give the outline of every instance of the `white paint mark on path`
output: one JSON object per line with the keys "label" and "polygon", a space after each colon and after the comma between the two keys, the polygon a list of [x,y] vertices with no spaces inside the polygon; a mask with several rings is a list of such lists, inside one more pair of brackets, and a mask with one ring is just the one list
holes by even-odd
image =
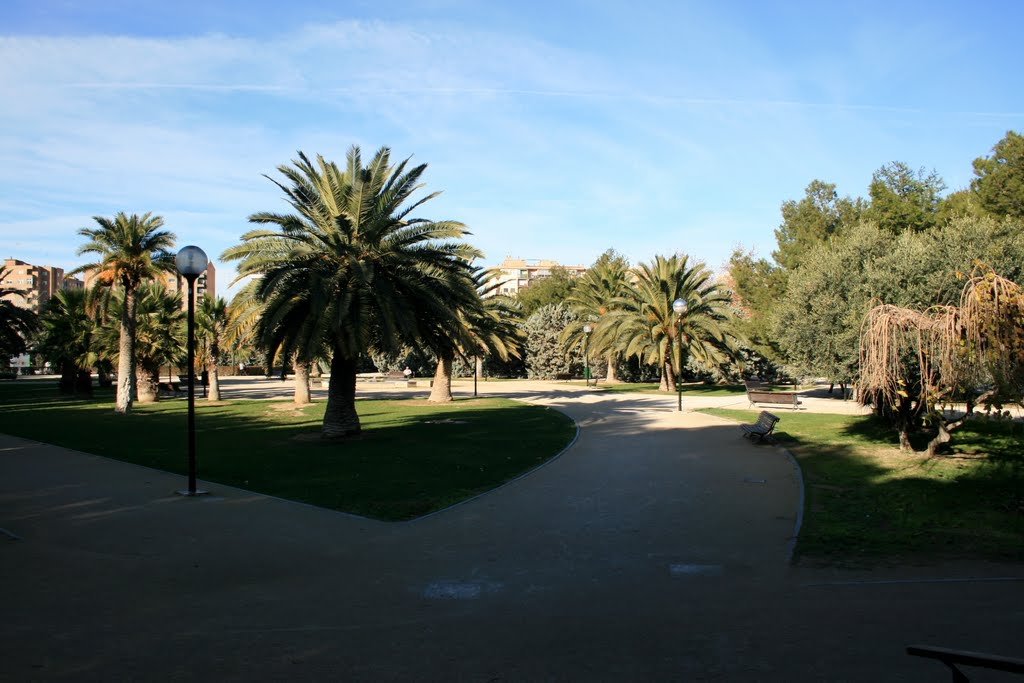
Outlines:
{"label": "white paint mark on path", "polygon": [[485,592],[492,593],[501,590],[502,585],[496,583],[444,580],[428,583],[423,591],[423,597],[430,599],[455,600],[474,600],[480,598]]}
{"label": "white paint mark on path", "polygon": [[670,565],[670,572],[672,576],[718,575],[722,574],[722,565],[695,564],[675,563]]}

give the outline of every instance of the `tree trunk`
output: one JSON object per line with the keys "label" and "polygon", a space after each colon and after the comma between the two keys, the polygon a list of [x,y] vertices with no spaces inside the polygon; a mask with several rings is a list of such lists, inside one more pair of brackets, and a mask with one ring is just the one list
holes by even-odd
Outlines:
{"label": "tree trunk", "polygon": [[311,403],[310,380],[309,381],[310,369],[310,364],[307,362],[304,363],[297,360],[293,362],[294,376],[294,403],[298,405],[307,405]]}
{"label": "tree trunk", "polygon": [[355,405],[356,373],[356,359],[346,358],[341,350],[335,346],[332,360],[327,402],[323,421],[322,438],[337,438],[358,435],[361,429]]}
{"label": "tree trunk", "polygon": [[118,370],[115,412],[125,414],[131,411],[132,404],[136,397],[135,356],[134,358],[136,323],[137,293],[132,289],[125,288],[125,298],[120,327]]}
{"label": "tree trunk", "polygon": [[209,377],[208,393],[207,397],[209,401],[221,401],[219,386],[219,375],[216,360],[212,360],[208,365],[208,379]]}
{"label": "tree trunk", "polygon": [[607,366],[606,381],[609,383],[618,382],[619,379],[617,375],[617,366],[615,352],[609,352],[606,358]]}
{"label": "tree trunk", "polygon": [[670,392],[674,390],[674,373],[670,362],[667,359],[662,366],[662,371],[661,382],[659,387],[659,391]]}
{"label": "tree trunk", "polygon": [[909,437],[909,429],[904,425],[899,426],[899,447],[901,452],[912,452],[913,450]]}
{"label": "tree trunk", "polygon": [[158,389],[158,376],[154,373],[148,372],[146,369],[139,367],[136,378],[137,396],[139,404],[149,404],[157,402],[159,398]]}
{"label": "tree trunk", "polygon": [[89,369],[79,369],[77,373],[75,393],[80,396],[87,397],[92,397],[93,391],[91,373]]}
{"label": "tree trunk", "polygon": [[951,432],[963,425],[968,418],[967,414],[960,418],[950,422],[946,422],[939,411],[935,411],[934,417],[934,421],[937,426],[937,433],[935,437],[929,441],[926,450],[926,456],[931,457],[937,455],[941,451],[945,450],[945,446],[951,441]]}
{"label": "tree trunk", "polygon": [[453,359],[453,355],[451,351],[438,352],[438,361],[432,388],[429,399],[430,402],[449,402],[454,400],[451,391],[451,386]]}
{"label": "tree trunk", "polygon": [[109,374],[106,372],[105,361],[97,364],[97,382],[99,387],[103,388],[111,386],[112,383]]}
{"label": "tree trunk", "polygon": [[58,386],[60,394],[74,395],[76,392],[76,377],[77,369],[71,361],[66,361],[61,364],[61,377]]}

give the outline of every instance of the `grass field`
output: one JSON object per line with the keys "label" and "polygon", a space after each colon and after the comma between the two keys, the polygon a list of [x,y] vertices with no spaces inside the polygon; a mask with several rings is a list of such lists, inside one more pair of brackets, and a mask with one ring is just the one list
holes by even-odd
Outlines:
{"label": "grass field", "polygon": [[[363,435],[345,442],[323,442],[317,436],[326,403],[320,402],[298,409],[289,401],[196,402],[198,478],[307,503],[386,520],[405,520],[435,511],[492,488],[548,460],[562,450],[575,435],[575,426],[568,417],[549,409],[503,399],[479,398],[434,405],[424,400],[358,400]],[[55,381],[0,381],[0,433],[20,436],[172,472],[186,474],[186,400],[174,399],[139,406],[129,415],[114,415],[112,390],[100,390],[92,401],[58,397]]]}
{"label": "grass field", "polygon": [[[899,452],[894,432],[873,417],[796,413],[784,415],[776,428],[779,443],[795,454],[803,471],[806,493],[805,520],[796,551],[801,560],[846,564],[862,561],[913,561],[917,559],[974,558],[1024,561],[1024,425],[1019,423],[972,421],[954,433],[952,453],[930,459],[919,453],[907,454]],[[708,409],[708,413],[744,422],[755,422],[757,411]]]}

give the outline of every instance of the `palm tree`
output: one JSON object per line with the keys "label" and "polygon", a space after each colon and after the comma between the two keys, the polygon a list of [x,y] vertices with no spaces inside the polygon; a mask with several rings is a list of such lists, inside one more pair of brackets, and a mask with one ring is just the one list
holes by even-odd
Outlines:
{"label": "palm tree", "polygon": [[506,298],[491,295],[501,284],[501,280],[493,276],[493,272],[475,269],[471,279],[464,282],[465,287],[459,289],[466,299],[456,305],[460,324],[457,328],[439,326],[435,331],[436,342],[433,346],[438,361],[429,401],[434,402],[445,402],[453,400],[451,386],[453,362],[456,355],[465,360],[473,357],[476,363],[483,355],[493,354],[506,361],[510,356],[519,357],[524,334],[515,323],[517,313]]}
{"label": "palm tree", "polygon": [[217,362],[226,339],[229,320],[229,313],[226,301],[221,297],[211,297],[207,294],[201,301],[196,319],[199,341],[199,352],[200,362],[205,361],[208,370],[209,382],[208,401],[220,401],[218,366]]}
{"label": "palm tree", "polygon": [[9,357],[23,353],[28,347],[28,340],[38,327],[38,317],[32,310],[16,306],[14,302],[4,297],[18,294],[17,290],[2,285],[8,278],[10,270],[1,270],[0,275],[0,362],[5,367]]}
{"label": "palm tree", "polygon": [[98,328],[95,309],[91,304],[88,291],[82,289],[58,291],[47,303],[40,317],[40,330],[34,341],[35,351],[48,361],[61,375],[59,386],[61,393],[92,396],[91,368],[97,360],[96,339]]}
{"label": "palm tree", "polygon": [[175,240],[174,234],[163,230],[163,218],[149,214],[128,216],[121,211],[112,219],[94,216],[99,228],[82,228],[77,233],[90,241],[78,248],[77,254],[95,254],[99,259],[71,272],[98,271],[98,283],[110,287],[118,286],[123,290],[124,302],[120,320],[116,403],[115,412],[129,413],[137,392],[135,364],[136,320],[139,286],[143,281],[154,278],[162,272],[174,272],[174,255],[170,252]]}
{"label": "palm tree", "polygon": [[[734,350],[735,339],[729,328],[731,298],[728,291],[713,281],[713,274],[701,263],[690,265],[688,255],[658,256],[649,264],[640,264],[633,272],[633,281],[626,295],[615,302],[616,309],[609,312],[606,323],[595,329],[596,343],[600,345],[614,344],[627,356],[636,355],[642,362],[659,365],[661,369],[661,390],[668,391],[672,389],[688,356],[709,368],[726,362]],[[687,308],[680,321],[672,310],[675,299],[686,301]]]}
{"label": "palm tree", "polygon": [[392,167],[389,148],[381,148],[364,168],[359,147],[350,148],[344,169],[318,155],[315,165],[302,152],[292,165],[277,168],[289,184],[274,181],[295,213],[283,214],[263,212],[250,215],[250,222],[277,226],[252,230],[242,236],[242,244],[224,251],[225,260],[239,260],[238,278],[260,275],[254,294],[263,306],[257,325],[257,339],[272,354],[310,360],[326,348],[331,358],[331,373],[322,432],[328,438],[358,434],[361,428],[354,404],[357,361],[373,344],[383,350],[397,350],[403,342],[414,342],[443,320],[457,326],[458,318],[450,303],[468,277],[470,260],[479,253],[460,239],[469,233],[462,223],[409,217],[411,212],[438,195],[433,193],[402,207],[420,187],[425,164],[407,170],[408,159]]}
{"label": "palm tree", "polygon": [[[249,282],[237,292],[228,308],[229,313],[224,330],[224,341],[235,350],[246,349],[258,343],[273,349],[268,358],[271,365],[275,357],[280,355],[281,347],[284,342],[281,328],[275,331],[279,334],[271,338],[260,340],[256,338],[258,324],[264,310],[263,302],[257,296],[260,283],[257,278]],[[312,362],[293,354],[291,359],[294,376],[294,385],[293,400],[296,405],[306,405],[311,402],[310,373]],[[314,360],[321,360],[327,357],[322,350]],[[282,380],[284,377],[286,364],[282,363]],[[267,368],[268,373],[272,370]]]}
{"label": "palm tree", "polygon": [[[589,324],[594,331],[598,328],[628,290],[630,272],[628,262],[610,250],[605,253],[579,278],[566,302],[578,318],[563,333],[561,341],[569,348],[576,348],[583,342],[585,334],[584,327]],[[588,343],[588,355],[603,354],[607,365],[607,382],[617,381],[617,366],[616,357],[618,353],[611,336],[598,334]]]}
{"label": "palm tree", "polygon": [[[161,284],[151,281],[141,283],[137,291],[135,354],[137,398],[140,403],[151,403],[157,401],[160,367],[180,363],[185,354],[186,333],[180,299],[166,290]],[[101,356],[120,360],[120,328],[109,324],[101,327],[99,335],[99,351]],[[124,292],[119,288],[109,292],[106,302],[106,317],[110,320],[121,320],[125,305]]]}

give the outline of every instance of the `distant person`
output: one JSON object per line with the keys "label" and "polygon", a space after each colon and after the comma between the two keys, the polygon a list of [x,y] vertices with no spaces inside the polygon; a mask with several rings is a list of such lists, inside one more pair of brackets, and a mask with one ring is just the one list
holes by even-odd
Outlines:
{"label": "distant person", "polygon": [[407,366],[406,366],[403,372],[404,376],[405,376],[406,380],[410,379],[413,374],[413,371]]}
{"label": "distant person", "polygon": [[239,369],[239,374],[241,375],[245,375],[246,368],[246,364],[244,362],[240,362],[238,367]]}

